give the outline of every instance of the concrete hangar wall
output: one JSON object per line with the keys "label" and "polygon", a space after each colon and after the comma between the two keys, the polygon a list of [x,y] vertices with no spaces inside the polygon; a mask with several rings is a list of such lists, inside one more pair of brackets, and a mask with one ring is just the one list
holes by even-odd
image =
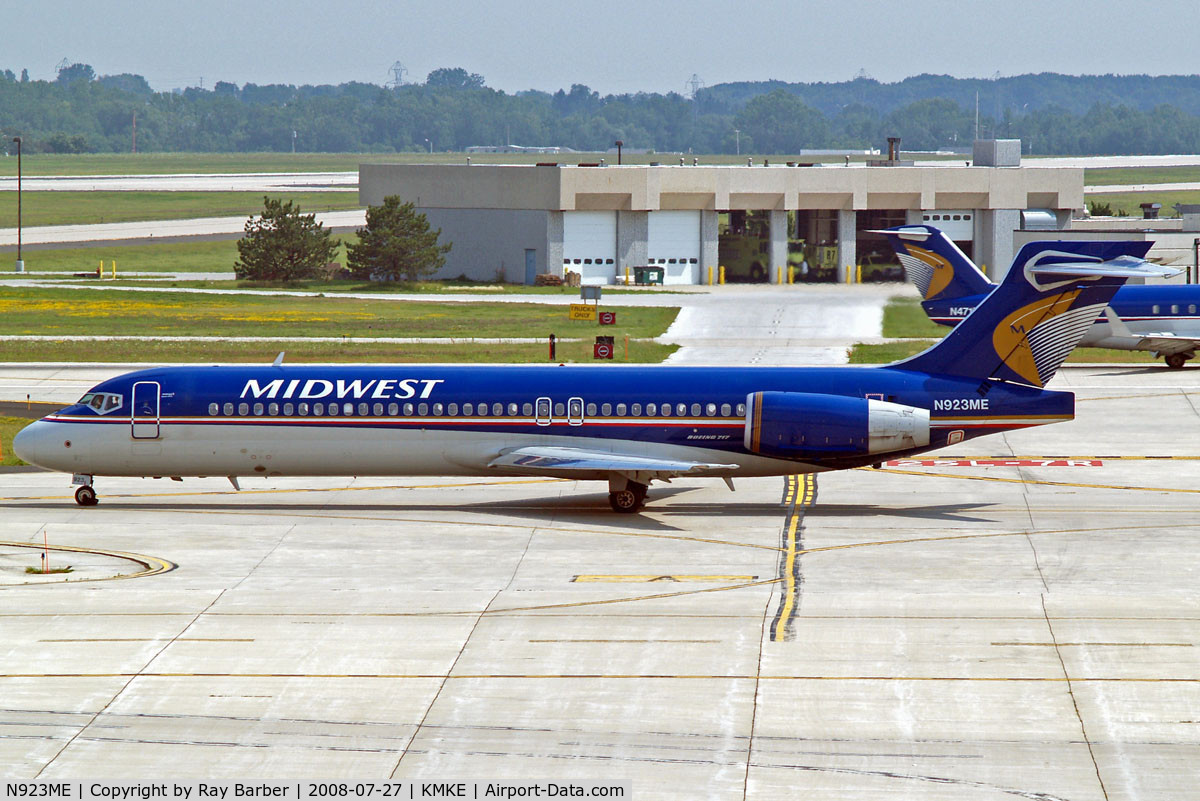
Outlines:
{"label": "concrete hangar wall", "polygon": [[948,228],[955,239],[965,244],[978,263],[1002,266],[990,271],[994,278],[1012,262],[1014,232],[1021,229],[1025,209],[1048,210],[1059,228],[1068,227],[1072,211],[1083,208],[1083,170],[1072,168],[932,166],[746,166],[406,165],[360,164],[360,201],[375,206],[390,194],[412,202],[453,246],[440,276],[531,283],[535,274],[579,271],[585,283],[615,283],[636,265],[663,266],[666,283],[701,283],[730,254],[724,238],[731,227],[758,225],[756,272],[745,280],[778,281],[798,240],[821,246],[829,280],[846,281],[848,270],[873,254],[857,252],[873,227],[925,221]]}

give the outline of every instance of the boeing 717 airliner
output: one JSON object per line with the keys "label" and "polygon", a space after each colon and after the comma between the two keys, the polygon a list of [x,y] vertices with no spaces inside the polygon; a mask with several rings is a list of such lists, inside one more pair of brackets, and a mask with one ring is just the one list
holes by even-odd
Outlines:
{"label": "boeing 717 airliner", "polygon": [[1143,242],[1092,242],[1088,243],[1032,243],[1021,250],[1006,280],[941,342],[912,358],[882,367],[774,368],[555,366],[319,366],[297,365],[168,367],[130,373],[98,384],[76,404],[32,424],[16,436],[13,449],[24,461],[73,474],[78,504],[95,505],[94,476],[227,476],[235,484],[244,476],[493,475],[547,476],[608,482],[610,506],[618,512],[638,512],[651,482],[685,476],[735,477],[780,475],[850,468],[929,451],[982,435],[1073,419],[1074,394],[1042,388],[1127,277],[1163,274],[1142,259]]}
{"label": "boeing 717 airliner", "polygon": [[[1170,368],[1182,368],[1200,346],[1200,285],[1180,284],[1122,286],[1080,341],[1079,346],[1148,351],[1163,358]],[[975,264],[940,230],[926,225],[910,225],[878,231],[889,239],[908,275],[923,295],[922,306],[931,320],[942,325],[955,326],[995,287]],[[1151,245],[1148,241],[1138,255],[1143,257]]]}

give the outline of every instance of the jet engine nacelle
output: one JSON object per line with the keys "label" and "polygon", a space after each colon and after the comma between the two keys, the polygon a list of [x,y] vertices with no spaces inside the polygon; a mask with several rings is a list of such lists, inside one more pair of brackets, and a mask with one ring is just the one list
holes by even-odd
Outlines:
{"label": "jet engine nacelle", "polygon": [[760,392],[748,396],[744,443],[747,450],[767,456],[792,459],[861,455],[891,452],[926,446],[930,443],[929,410],[879,400],[812,393]]}

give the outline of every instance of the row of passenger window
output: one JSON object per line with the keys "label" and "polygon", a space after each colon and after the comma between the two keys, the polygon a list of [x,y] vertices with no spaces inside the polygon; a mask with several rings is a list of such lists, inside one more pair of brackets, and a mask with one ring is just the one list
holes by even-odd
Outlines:
{"label": "row of passenger window", "polygon": [[[1170,314],[1180,314],[1180,307],[1177,303],[1170,306]],[[1189,304],[1187,307],[1187,314],[1196,314],[1197,308],[1196,304]],[[1156,304],[1152,306],[1152,313],[1156,315],[1162,313],[1160,305]]]}
{"label": "row of passenger window", "polygon": [[[458,416],[462,416],[495,417],[533,416],[536,408],[532,403],[470,403],[405,403],[396,403],[338,402],[261,403],[240,402],[236,406],[236,416],[340,416],[421,416]],[[581,419],[585,410],[588,417],[626,417],[715,416],[745,415],[745,404],[713,403],[661,403],[616,403],[587,403],[585,408],[580,399],[572,399],[569,405],[569,418]],[[214,402],[208,406],[209,416],[235,416],[235,403],[227,402],[222,405]],[[539,399],[536,411],[539,419],[550,419],[549,399]],[[553,406],[553,418],[568,419],[568,405],[558,401]]]}

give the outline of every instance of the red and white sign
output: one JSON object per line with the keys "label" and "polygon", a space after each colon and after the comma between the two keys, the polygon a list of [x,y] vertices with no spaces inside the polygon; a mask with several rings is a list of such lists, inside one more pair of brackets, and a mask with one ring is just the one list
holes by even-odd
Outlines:
{"label": "red and white sign", "polygon": [[613,345],[605,343],[596,343],[594,346],[594,359],[613,359]]}
{"label": "red and white sign", "polygon": [[598,319],[599,325],[616,325],[616,313],[611,311],[603,311],[598,313]]}

